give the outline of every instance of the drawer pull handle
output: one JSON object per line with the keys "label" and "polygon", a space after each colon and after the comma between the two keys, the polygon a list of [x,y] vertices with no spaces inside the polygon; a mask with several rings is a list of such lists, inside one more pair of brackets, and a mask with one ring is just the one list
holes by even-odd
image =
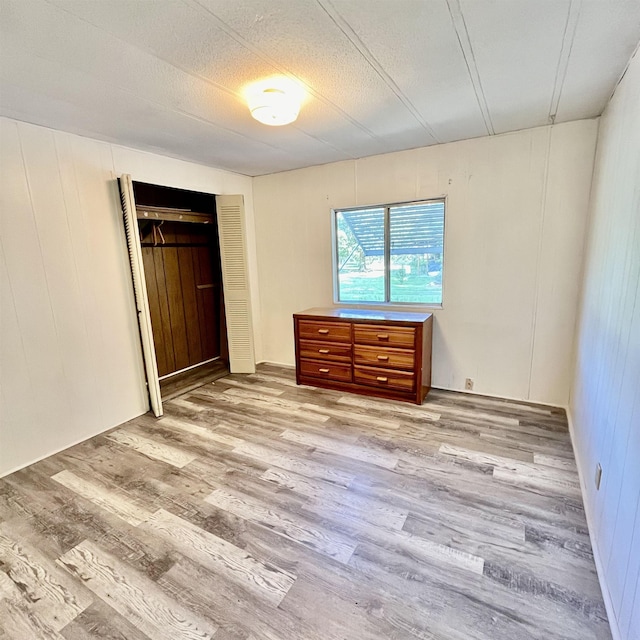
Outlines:
{"label": "drawer pull handle", "polygon": [[375,379],[379,382],[384,383],[388,382],[388,378],[383,376],[379,376]]}
{"label": "drawer pull handle", "polygon": [[317,351],[321,354],[329,354],[330,352],[330,350],[328,349],[320,349]]}
{"label": "drawer pull handle", "polygon": [[318,329],[318,333],[323,335],[327,335],[329,332],[329,330],[327,329]]}
{"label": "drawer pull handle", "polygon": [[389,335],[387,334],[377,334],[377,338],[381,340],[387,340],[389,339]]}
{"label": "drawer pull handle", "polygon": [[383,361],[387,361],[389,360],[389,356],[382,355],[378,355],[377,358],[378,360]]}
{"label": "drawer pull handle", "polygon": [[325,373],[325,374],[330,372],[330,369],[326,368],[320,368],[319,371],[321,373]]}

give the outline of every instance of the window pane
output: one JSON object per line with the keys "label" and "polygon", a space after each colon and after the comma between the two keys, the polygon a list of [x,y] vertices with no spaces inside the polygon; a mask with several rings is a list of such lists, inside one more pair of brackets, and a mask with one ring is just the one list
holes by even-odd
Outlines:
{"label": "window pane", "polygon": [[336,212],[336,233],[338,264],[338,292],[340,302],[385,302],[384,267],[384,208],[372,208],[361,210]]}
{"label": "window pane", "polygon": [[425,303],[440,304],[442,299],[443,246],[444,226],[444,201],[432,201],[413,204],[390,207],[390,302]]}

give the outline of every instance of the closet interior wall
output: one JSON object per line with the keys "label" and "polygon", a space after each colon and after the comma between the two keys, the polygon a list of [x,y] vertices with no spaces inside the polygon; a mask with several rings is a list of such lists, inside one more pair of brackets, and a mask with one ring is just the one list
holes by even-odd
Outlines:
{"label": "closet interior wall", "polygon": [[[217,358],[228,362],[228,356],[218,235],[215,220],[215,196],[134,182],[134,189],[146,281],[159,377],[163,378]],[[141,212],[146,207],[157,207],[201,213],[208,222],[183,222],[153,217],[143,218]]]}

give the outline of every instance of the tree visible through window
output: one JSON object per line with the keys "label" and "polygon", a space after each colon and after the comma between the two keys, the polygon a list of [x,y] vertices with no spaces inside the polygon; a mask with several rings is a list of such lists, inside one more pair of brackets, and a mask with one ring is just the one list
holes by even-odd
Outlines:
{"label": "tree visible through window", "polygon": [[440,199],[394,205],[335,210],[335,222],[336,262],[335,268],[338,302],[374,302],[432,304],[442,304],[442,283],[444,240],[444,199]]}

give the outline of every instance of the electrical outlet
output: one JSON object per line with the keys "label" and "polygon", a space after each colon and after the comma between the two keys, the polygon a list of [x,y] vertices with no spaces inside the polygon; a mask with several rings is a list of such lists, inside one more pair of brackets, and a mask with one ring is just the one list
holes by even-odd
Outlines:
{"label": "electrical outlet", "polygon": [[465,389],[468,390],[473,390],[474,383],[473,380],[474,379],[468,378],[465,381]]}
{"label": "electrical outlet", "polygon": [[597,463],[595,473],[595,482],[596,490],[599,490],[601,482],[602,474],[602,468],[600,464],[601,463]]}

